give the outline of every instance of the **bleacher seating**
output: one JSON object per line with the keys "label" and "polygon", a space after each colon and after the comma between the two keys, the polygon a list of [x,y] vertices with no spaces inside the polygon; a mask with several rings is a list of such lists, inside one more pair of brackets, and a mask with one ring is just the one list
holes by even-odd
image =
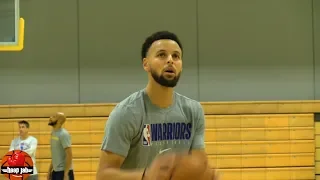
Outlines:
{"label": "bleacher seating", "polygon": [[[251,108],[258,103],[242,104],[236,108],[222,103],[225,109],[213,104],[218,110],[215,114],[209,103],[204,104],[206,116],[206,132],[205,136],[206,144],[206,151],[209,157],[211,165],[216,166],[221,170],[222,180],[233,180],[237,179],[248,180],[308,180],[315,179],[316,172],[320,173],[315,167],[320,167],[320,151],[315,154],[315,145],[320,148],[320,143],[315,143],[315,134],[320,136],[320,126],[315,132],[313,114],[306,108],[300,109],[298,113],[294,114],[293,110],[284,105],[280,107],[281,103],[277,103],[277,110],[267,103],[268,111],[256,108]],[[74,163],[74,168],[76,179],[87,180],[94,180],[100,153],[100,147],[104,131],[104,127],[108,116],[114,105],[96,105],[51,105],[9,106],[5,107],[0,106],[0,154],[4,154],[8,151],[11,139],[18,135],[18,128],[17,121],[22,119],[30,121],[30,134],[34,136],[38,139],[37,159],[37,164],[40,174],[40,179],[44,179],[49,166],[50,158],[49,144],[51,128],[47,125],[49,116],[58,111],[65,112],[68,117],[65,127],[72,135]],[[257,114],[263,111],[267,112],[272,109],[278,114]],[[302,106],[294,105],[292,109],[297,109]],[[252,109],[254,113],[249,113],[248,108]],[[218,113],[231,115],[213,115]],[[289,114],[280,114],[284,112]]]}

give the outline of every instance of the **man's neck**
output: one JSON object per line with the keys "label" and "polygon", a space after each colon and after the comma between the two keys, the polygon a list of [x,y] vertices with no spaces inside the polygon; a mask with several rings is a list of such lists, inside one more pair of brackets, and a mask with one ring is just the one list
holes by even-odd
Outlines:
{"label": "man's neck", "polygon": [[21,141],[22,140],[26,140],[29,136],[30,135],[23,135],[25,136],[20,136]]}
{"label": "man's neck", "polygon": [[174,90],[175,89],[162,86],[155,82],[151,83],[152,82],[149,82],[146,88],[146,91],[152,103],[153,104],[161,108],[166,108],[173,104],[173,96]]}
{"label": "man's neck", "polygon": [[60,128],[61,130],[61,126],[54,126],[53,129],[55,131],[59,130]]}

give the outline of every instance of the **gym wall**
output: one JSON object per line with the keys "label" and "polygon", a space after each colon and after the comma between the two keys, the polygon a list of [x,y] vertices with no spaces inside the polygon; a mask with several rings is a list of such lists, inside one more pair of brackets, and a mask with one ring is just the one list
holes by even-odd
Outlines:
{"label": "gym wall", "polygon": [[307,100],[320,99],[320,1],[312,0],[270,0],[266,1],[246,0],[212,1],[198,0],[184,0],[153,2],[145,0],[135,1],[103,1],[73,0],[65,1],[30,0],[21,2],[21,16],[26,20],[25,49],[21,52],[0,52],[0,104],[82,103],[118,102],[133,92],[146,86],[147,77],[141,66],[140,49],[145,37],[158,30],[169,30],[179,34],[184,46],[184,71],[177,91],[192,98],[202,101],[279,100]]}

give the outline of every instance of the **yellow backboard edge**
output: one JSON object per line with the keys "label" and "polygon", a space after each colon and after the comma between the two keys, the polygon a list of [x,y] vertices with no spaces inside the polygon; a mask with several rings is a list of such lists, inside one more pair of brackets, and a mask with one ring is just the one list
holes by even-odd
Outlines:
{"label": "yellow backboard edge", "polygon": [[16,45],[10,45],[4,46],[0,46],[0,51],[22,51],[24,47],[24,34],[25,24],[25,20],[22,18],[21,17],[19,21],[19,25],[18,44]]}

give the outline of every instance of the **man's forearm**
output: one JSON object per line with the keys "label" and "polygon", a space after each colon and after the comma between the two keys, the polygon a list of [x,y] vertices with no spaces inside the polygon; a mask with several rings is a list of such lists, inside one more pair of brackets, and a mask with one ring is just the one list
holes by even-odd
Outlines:
{"label": "man's forearm", "polygon": [[113,180],[142,180],[142,175],[143,177],[144,170],[128,171],[112,168],[107,168],[109,169],[100,170],[98,171],[96,176],[96,180],[106,180],[104,179]]}
{"label": "man's forearm", "polygon": [[64,173],[67,174],[69,171],[71,167],[72,160],[72,156],[70,154],[66,154],[66,159],[64,160],[66,160]]}
{"label": "man's forearm", "polygon": [[49,167],[48,172],[51,173],[53,169],[52,161],[51,160]]}

